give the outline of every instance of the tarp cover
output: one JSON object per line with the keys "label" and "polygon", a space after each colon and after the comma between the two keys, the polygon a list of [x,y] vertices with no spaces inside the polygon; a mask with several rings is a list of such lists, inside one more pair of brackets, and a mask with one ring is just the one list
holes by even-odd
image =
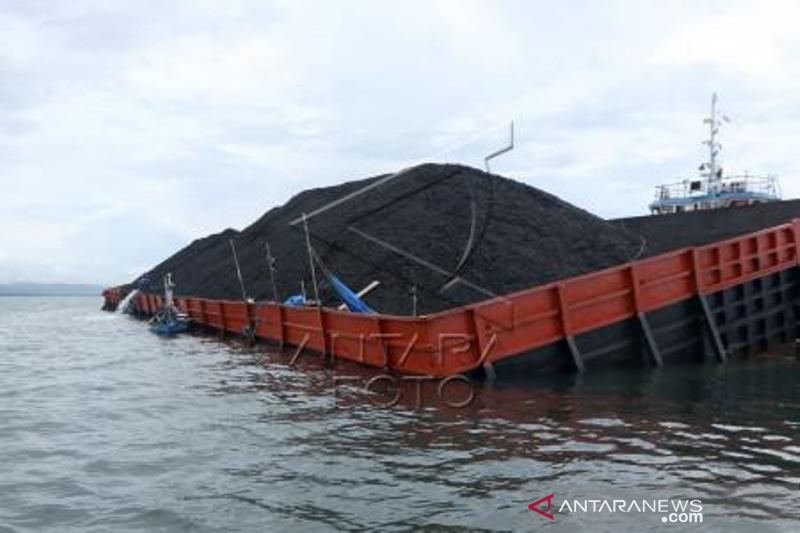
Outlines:
{"label": "tarp cover", "polygon": [[284,300],[284,305],[294,307],[301,307],[305,305],[306,301],[303,295],[293,295]]}
{"label": "tarp cover", "polygon": [[333,274],[328,274],[327,276],[332,286],[338,294],[350,312],[363,313],[375,313],[363,300]]}

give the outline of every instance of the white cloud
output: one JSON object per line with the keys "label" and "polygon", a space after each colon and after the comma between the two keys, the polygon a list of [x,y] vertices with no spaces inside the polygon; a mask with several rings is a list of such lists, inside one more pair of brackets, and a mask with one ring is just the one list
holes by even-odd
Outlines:
{"label": "white cloud", "polygon": [[721,92],[723,108],[736,119],[724,136],[726,164],[733,169],[781,173],[786,194],[799,196],[797,150],[799,43],[793,25],[800,9],[794,3],[569,3],[513,1],[309,2],[56,2],[43,7],[23,0],[5,3],[0,25],[0,189],[0,281],[28,279],[115,282],[128,279],[198,236],[230,226],[242,226],[302,189],[389,171],[427,158],[481,165],[484,155],[505,142],[508,119],[516,119],[518,147],[492,167],[606,216],[643,213],[651,197],[653,185],[693,170],[702,154],[700,121],[712,89]]}
{"label": "white cloud", "polygon": [[797,22],[800,18],[800,5],[795,2],[773,2],[757,3],[750,2],[742,4],[726,6],[718,10],[710,10],[700,16],[688,18],[685,25],[672,31],[654,58],[658,64],[673,65],[697,65],[713,69],[722,69],[745,77],[744,84],[759,81],[763,83],[797,83],[798,65],[795,59],[797,47],[800,43],[796,30]]}

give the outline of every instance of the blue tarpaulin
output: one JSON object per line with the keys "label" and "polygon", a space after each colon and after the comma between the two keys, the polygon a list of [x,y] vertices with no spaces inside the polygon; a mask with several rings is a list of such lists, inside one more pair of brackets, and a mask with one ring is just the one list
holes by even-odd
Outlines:
{"label": "blue tarpaulin", "polygon": [[297,307],[304,306],[306,302],[303,295],[293,295],[284,300],[284,305]]}
{"label": "blue tarpaulin", "polygon": [[327,276],[332,286],[339,295],[345,305],[351,312],[362,313],[374,313],[374,311],[355,293],[341,281],[337,277],[332,274],[328,273]]}

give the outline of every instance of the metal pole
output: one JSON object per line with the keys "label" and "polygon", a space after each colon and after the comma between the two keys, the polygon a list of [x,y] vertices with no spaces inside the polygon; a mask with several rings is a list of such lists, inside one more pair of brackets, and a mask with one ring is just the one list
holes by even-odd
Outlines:
{"label": "metal pole", "polygon": [[489,163],[490,160],[510,151],[514,148],[515,144],[514,137],[514,122],[513,119],[510,123],[509,133],[509,144],[506,146],[488,155],[484,158],[485,170],[488,174],[491,171]]}
{"label": "metal pole", "polygon": [[710,172],[712,181],[717,179],[717,152],[716,141],[717,127],[716,108],[717,96],[715,91],[712,95],[710,121],[710,138],[709,143],[710,159]]}
{"label": "metal pole", "polygon": [[164,278],[165,300],[164,308],[174,308],[174,295],[173,290],[175,286],[173,282],[171,273],[167,273]]}
{"label": "metal pole", "polygon": [[417,304],[418,300],[417,291],[417,286],[413,284],[412,289],[412,316],[417,316]]}
{"label": "metal pole", "polygon": [[308,255],[313,286],[316,305],[320,305],[320,301],[314,261],[309,230],[307,221],[307,217],[305,213],[303,213],[302,217],[304,228]]}
{"label": "metal pole", "polygon": [[244,285],[236,248],[233,240],[231,239],[229,242],[232,252],[233,257],[235,264],[237,276],[241,291],[243,301],[247,301],[247,298]]}
{"label": "metal pole", "polygon": [[270,246],[268,242],[265,242],[266,252],[270,275],[271,284],[273,293],[274,300],[277,304],[280,301],[278,295],[275,278],[275,262],[271,252]]}

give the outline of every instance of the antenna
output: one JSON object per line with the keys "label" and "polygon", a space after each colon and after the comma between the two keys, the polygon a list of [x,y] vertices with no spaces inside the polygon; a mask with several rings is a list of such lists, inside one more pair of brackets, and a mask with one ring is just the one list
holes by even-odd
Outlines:
{"label": "antenna", "polygon": [[514,148],[514,122],[513,119],[510,123],[510,129],[509,144],[506,146],[488,155],[484,159],[485,169],[488,174],[491,171],[489,163],[490,160],[510,151]]}
{"label": "antenna", "polygon": [[719,166],[718,157],[722,149],[722,145],[716,140],[723,122],[730,122],[730,118],[724,114],[720,120],[717,114],[717,92],[712,93],[710,115],[709,117],[704,118],[703,123],[709,125],[709,138],[702,142],[709,148],[709,161],[701,165],[701,169],[705,171],[705,175],[709,182],[710,189],[716,189],[722,177],[722,170]]}

